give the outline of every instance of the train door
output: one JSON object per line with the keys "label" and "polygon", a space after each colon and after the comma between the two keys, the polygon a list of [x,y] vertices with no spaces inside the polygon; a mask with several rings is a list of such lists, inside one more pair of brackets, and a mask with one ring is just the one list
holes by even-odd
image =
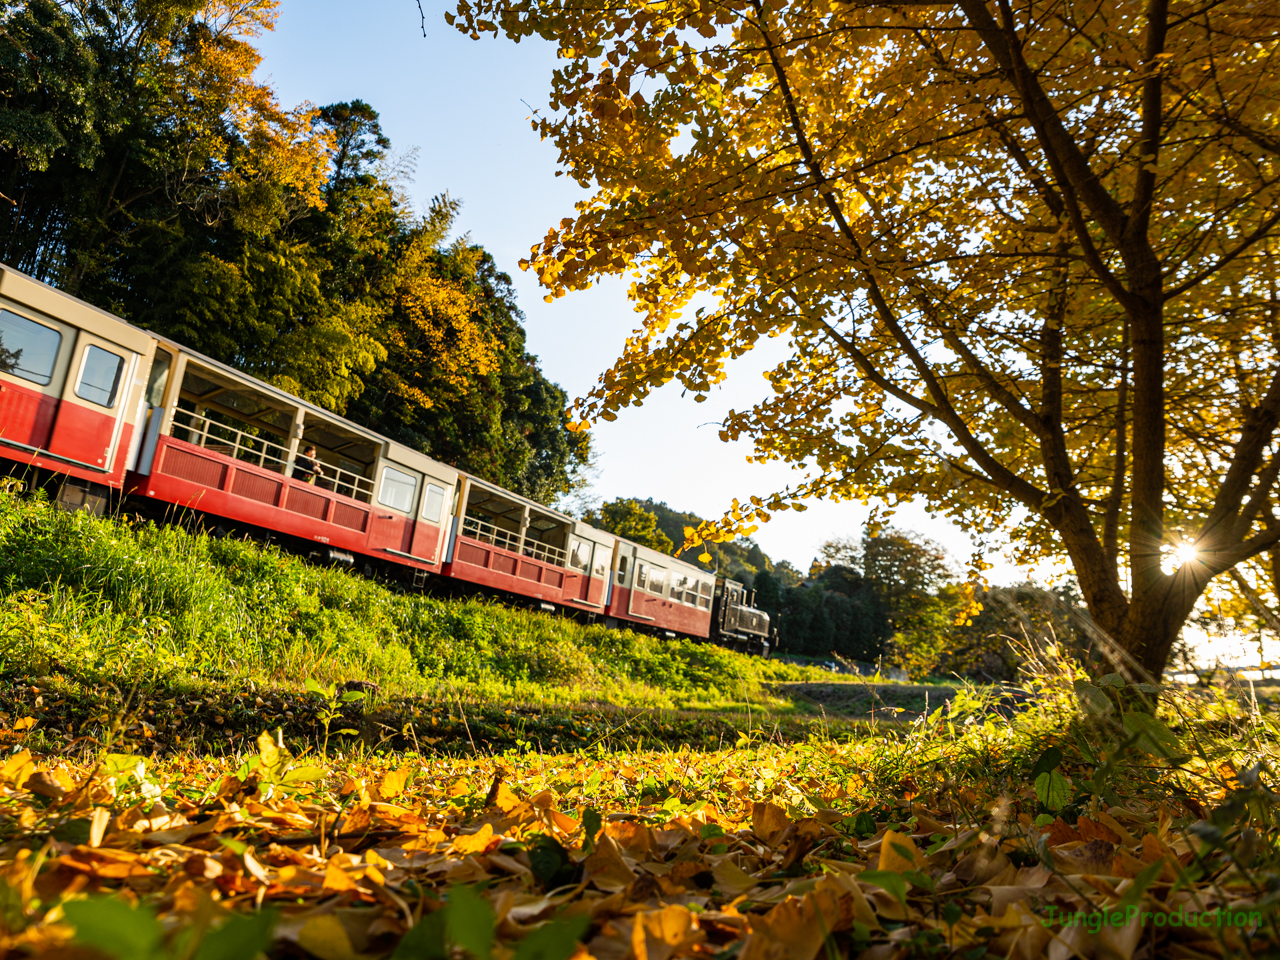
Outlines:
{"label": "train door", "polygon": [[414,557],[437,563],[441,537],[445,526],[445,513],[449,491],[452,485],[428,474],[422,496],[422,503],[418,522],[415,526],[411,552]]}
{"label": "train door", "polygon": [[386,550],[394,553],[408,555],[412,551],[414,524],[413,518],[422,485],[422,475],[404,465],[383,459],[379,466],[375,507],[369,535],[368,545],[371,550]]}
{"label": "train door", "polygon": [[616,551],[616,560],[614,566],[614,575],[615,587],[619,589],[630,589],[631,584],[629,580],[634,568],[636,549],[633,545],[619,541]]}
{"label": "train door", "polygon": [[81,329],[77,336],[48,448],[50,453],[83,462],[109,473],[118,448],[139,359],[138,354]]}
{"label": "train door", "polygon": [[585,601],[589,600],[594,543],[576,536],[571,538],[563,592],[565,599]]}
{"label": "train door", "polygon": [[29,448],[46,449],[50,440],[63,387],[69,355],[76,338],[76,329],[43,316],[39,321],[6,309],[0,309],[0,441],[6,441]]}
{"label": "train door", "polygon": [[126,468],[144,474],[150,474],[159,435],[163,424],[166,398],[173,368],[173,354],[162,348],[157,348],[148,375],[146,388],[140,406],[140,414],[135,425],[135,433]]}

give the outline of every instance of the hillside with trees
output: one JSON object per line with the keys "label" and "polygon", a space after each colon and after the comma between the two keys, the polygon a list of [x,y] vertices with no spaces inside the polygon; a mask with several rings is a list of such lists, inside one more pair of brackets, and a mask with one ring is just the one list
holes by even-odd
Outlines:
{"label": "hillside with trees", "polygon": [[486,250],[465,237],[450,240],[460,203],[442,193],[422,212],[405,195],[414,168],[414,151],[395,152],[372,105],[357,101],[288,109],[254,74],[261,59],[253,43],[278,15],[273,0],[230,5],[177,2],[58,3],[7,4],[0,48],[0,260],[148,329],[163,334],[405,443],[539,501],[550,502],[572,485],[590,450],[586,437],[566,430],[567,394],[544,376],[528,351],[512,284]]}

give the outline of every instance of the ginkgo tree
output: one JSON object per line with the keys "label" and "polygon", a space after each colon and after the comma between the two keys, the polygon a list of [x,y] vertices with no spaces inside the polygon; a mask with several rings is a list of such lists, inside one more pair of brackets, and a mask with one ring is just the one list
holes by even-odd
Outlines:
{"label": "ginkgo tree", "polygon": [[919,498],[969,528],[1008,524],[1027,558],[1053,553],[1069,558],[1093,617],[1129,663],[1159,678],[1180,628],[1211,579],[1275,548],[1280,322],[1276,288],[1280,161],[1276,62],[1280,10],[1245,0],[1047,0],[904,0],[617,0],[461,0],[452,22],[464,32],[540,37],[559,46],[548,106],[533,126],[558,146],[563,169],[591,193],[534,248],[530,262],[552,297],[622,274],[642,320],[622,355],[573,413],[584,429],[675,379],[700,400],[726,376],[726,365],[767,338],[786,337],[787,355],[768,375],[772,394],[724,419],[721,437],[752,439],[755,459],[795,463],[804,477],[784,491],[739,502],[703,539],[736,534],[807,498]]}

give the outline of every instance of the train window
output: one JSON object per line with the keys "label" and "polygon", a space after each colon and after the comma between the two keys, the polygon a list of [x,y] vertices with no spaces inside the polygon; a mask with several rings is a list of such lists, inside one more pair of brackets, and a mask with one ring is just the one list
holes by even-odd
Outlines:
{"label": "train window", "polygon": [[608,563],[607,553],[603,546],[597,544],[593,569],[593,577],[602,579],[606,577],[607,573]]}
{"label": "train window", "polygon": [[588,571],[590,567],[592,543],[576,539],[571,540],[569,563],[570,567],[584,572]]}
{"label": "train window", "polygon": [[445,495],[444,489],[436,484],[428,483],[425,492],[422,517],[426,522],[436,523],[440,521]]}
{"label": "train window", "polygon": [[90,344],[86,349],[80,377],[75,389],[76,396],[102,406],[109,408],[114,406],[118,389],[123,360],[120,356]]}
{"label": "train window", "polygon": [[618,584],[620,585],[625,583],[627,568],[627,557],[624,555],[619,557],[616,578]]}
{"label": "train window", "polygon": [[672,578],[671,599],[679,602],[683,602],[683,594],[688,580],[688,576],[673,574]]}
{"label": "train window", "polygon": [[0,359],[10,354],[16,354],[10,361],[0,366],[0,370],[39,385],[48,385],[52,378],[62,337],[58,331],[8,311],[0,310],[0,351]]}
{"label": "train window", "polygon": [[412,511],[418,478],[388,466],[383,469],[382,483],[378,498],[379,503],[397,510],[408,513]]}
{"label": "train window", "polygon": [[146,395],[146,402],[154,408],[162,405],[167,387],[171,366],[171,356],[167,351],[157,350],[149,374]]}
{"label": "train window", "polygon": [[662,596],[665,591],[667,570],[655,567],[651,569],[647,589],[651,593]]}
{"label": "train window", "polygon": [[698,591],[698,606],[705,609],[709,609],[711,605],[711,597],[713,585],[710,581],[700,581]]}
{"label": "train window", "polygon": [[648,564],[638,561],[636,565],[636,577],[635,586],[640,589],[647,589],[647,585],[649,569]]}

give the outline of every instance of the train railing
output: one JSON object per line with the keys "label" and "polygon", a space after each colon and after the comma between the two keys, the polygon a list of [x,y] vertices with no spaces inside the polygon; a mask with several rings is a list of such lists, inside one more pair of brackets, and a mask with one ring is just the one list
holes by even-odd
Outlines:
{"label": "train railing", "polygon": [[556,566],[563,566],[567,555],[565,550],[533,540],[526,539],[522,547],[520,534],[505,530],[471,515],[467,515],[463,518],[462,535],[481,542],[490,544]]}
{"label": "train railing", "polygon": [[325,475],[317,480],[317,484],[322,487],[347,496],[362,502],[371,503],[374,486],[374,482],[366,477],[335,467],[327,463],[321,463]]}
{"label": "train railing", "polygon": [[563,566],[567,555],[565,550],[536,541],[526,540],[523,549],[523,554],[546,563],[558,566]]}
{"label": "train railing", "polygon": [[171,435],[214,452],[253,464],[273,472],[284,473],[288,458],[287,448],[192,412],[178,409],[174,413]]}
{"label": "train railing", "polygon": [[[277,473],[284,473],[288,462],[288,448],[186,410],[178,409],[174,413],[171,435],[219,454],[250,463]],[[316,486],[370,504],[375,484],[371,479],[322,462],[323,475],[317,479]]]}

